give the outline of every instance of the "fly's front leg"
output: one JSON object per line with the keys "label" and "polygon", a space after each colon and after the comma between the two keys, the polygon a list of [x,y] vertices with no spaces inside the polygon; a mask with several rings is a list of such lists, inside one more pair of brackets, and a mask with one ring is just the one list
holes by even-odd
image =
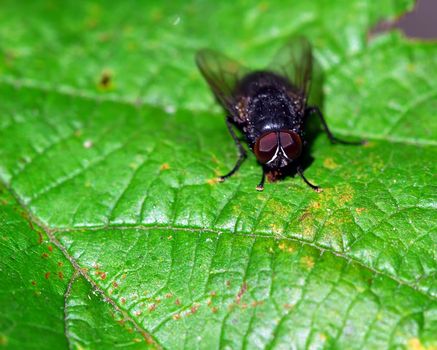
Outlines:
{"label": "fly's front leg", "polygon": [[258,191],[262,191],[264,190],[265,174],[265,170],[263,166],[263,168],[262,177],[260,183],[257,185],[256,190]]}
{"label": "fly's front leg", "polygon": [[305,183],[315,191],[318,192],[322,192],[322,189],[320,187],[313,184],[308,180],[306,178],[304,175],[303,171],[300,165],[296,168],[298,175],[302,178]]}
{"label": "fly's front leg", "polygon": [[226,122],[226,124],[231,135],[239,151],[239,157],[235,165],[232,170],[228,173],[222,176],[219,176],[218,180],[221,182],[225,181],[225,180],[233,175],[240,167],[243,162],[247,157],[247,154],[240,141],[236,135],[233,129],[232,123],[230,117],[227,117]]}
{"label": "fly's front leg", "polygon": [[318,115],[319,118],[322,124],[324,129],[327,134],[330,141],[334,144],[336,143],[354,145],[361,145],[366,143],[367,142],[362,140],[360,141],[348,141],[340,139],[339,139],[333,135],[328,126],[322,113],[318,107],[316,106],[310,106],[305,110],[305,114],[308,116],[313,113]]}

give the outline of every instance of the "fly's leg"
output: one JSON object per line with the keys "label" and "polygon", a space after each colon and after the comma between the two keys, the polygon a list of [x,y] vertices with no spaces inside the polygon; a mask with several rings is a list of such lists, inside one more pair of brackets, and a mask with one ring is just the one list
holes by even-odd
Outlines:
{"label": "fly's leg", "polygon": [[303,173],[301,166],[297,166],[297,172],[301,178],[302,178],[305,183],[315,191],[318,192],[322,192],[322,189],[320,187],[313,184],[308,180],[306,178]]}
{"label": "fly's leg", "polygon": [[239,157],[235,165],[232,170],[228,173],[222,176],[219,176],[218,180],[221,182],[225,181],[225,180],[233,175],[240,167],[243,162],[247,157],[247,154],[242,145],[240,141],[234,132],[230,118],[228,117],[226,120],[226,124],[231,135],[239,151]]}
{"label": "fly's leg", "polygon": [[258,191],[262,191],[264,190],[265,174],[265,170],[263,167],[262,177],[260,183],[257,185],[256,190]]}
{"label": "fly's leg", "polygon": [[318,115],[319,118],[322,124],[324,129],[327,134],[330,141],[334,144],[336,143],[354,145],[362,145],[366,143],[367,142],[362,140],[360,141],[348,141],[340,139],[339,139],[333,135],[328,126],[322,113],[318,107],[316,106],[311,106],[306,109],[305,114],[308,116],[313,113]]}

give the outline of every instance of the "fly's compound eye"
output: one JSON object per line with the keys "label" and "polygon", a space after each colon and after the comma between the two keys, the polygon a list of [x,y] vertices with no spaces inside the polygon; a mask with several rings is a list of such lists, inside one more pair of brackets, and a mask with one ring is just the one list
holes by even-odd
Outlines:
{"label": "fly's compound eye", "polygon": [[277,152],[278,146],[278,140],[276,132],[270,132],[263,135],[256,141],[254,148],[254,152],[258,161],[264,164],[272,160],[275,156]]}
{"label": "fly's compound eye", "polygon": [[286,157],[290,159],[291,160],[298,158],[300,156],[302,149],[302,144],[300,136],[296,133],[292,131],[281,131],[279,134],[280,143],[282,148],[285,153]]}

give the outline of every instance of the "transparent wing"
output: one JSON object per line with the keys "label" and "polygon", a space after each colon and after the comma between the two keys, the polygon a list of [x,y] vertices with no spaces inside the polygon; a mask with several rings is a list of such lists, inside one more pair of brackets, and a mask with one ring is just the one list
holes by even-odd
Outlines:
{"label": "transparent wing", "polygon": [[287,78],[296,90],[296,93],[306,99],[309,94],[311,79],[313,64],[313,59],[311,46],[307,39],[303,37],[293,37],[279,50],[272,60],[267,68],[269,70]]}
{"label": "transparent wing", "polygon": [[215,96],[224,108],[234,115],[237,113],[235,107],[236,101],[235,90],[239,82],[249,70],[235,61],[218,52],[207,49],[199,51],[196,55],[196,63],[203,76],[208,83]]}

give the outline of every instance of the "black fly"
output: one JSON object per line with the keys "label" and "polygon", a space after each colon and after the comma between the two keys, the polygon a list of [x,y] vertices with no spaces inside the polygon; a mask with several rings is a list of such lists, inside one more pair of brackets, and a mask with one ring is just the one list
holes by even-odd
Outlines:
{"label": "black fly", "polygon": [[350,142],[339,140],[331,133],[321,112],[317,106],[307,106],[312,70],[312,55],[310,43],[305,38],[295,38],[280,50],[266,70],[254,71],[249,70],[235,61],[219,53],[208,49],[199,51],[196,57],[196,63],[218,101],[227,112],[226,125],[239,150],[239,158],[233,168],[228,174],[221,176],[218,180],[223,181],[233,175],[239,168],[247,156],[246,152],[234,131],[233,125],[245,135],[246,142],[263,168],[262,178],[256,189],[263,191],[266,174],[272,182],[283,176],[284,172],[291,166],[295,166],[296,171],[313,190],[320,191],[319,187],[312,184],[305,178],[300,162],[301,151],[306,144],[304,137],[304,126],[306,121],[311,114],[317,114],[329,138],[332,143],[360,144],[362,142]]}

